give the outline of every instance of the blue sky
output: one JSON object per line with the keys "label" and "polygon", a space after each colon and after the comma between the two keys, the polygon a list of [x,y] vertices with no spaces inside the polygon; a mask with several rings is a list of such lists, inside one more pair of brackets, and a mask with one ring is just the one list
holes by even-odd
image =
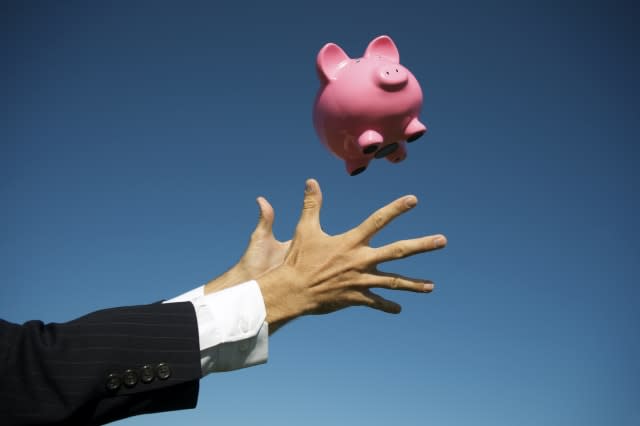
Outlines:
{"label": "blue sky", "polygon": [[[640,420],[640,352],[638,178],[639,84],[637,6],[622,1],[450,2],[216,2],[15,2],[6,3],[0,20],[1,54],[0,213],[0,311],[6,320],[65,321],[99,308],[153,302],[198,286],[237,261],[257,220],[256,195],[266,196],[276,209],[276,236],[288,239],[298,218],[305,178],[318,178],[324,193],[323,228],[336,234],[354,226],[375,209],[404,194],[418,195],[419,207],[392,223],[372,244],[435,233],[446,233],[450,244],[445,250],[382,266],[383,270],[432,279],[438,287],[431,295],[383,293],[404,305],[399,317],[355,307],[330,316],[301,318],[271,337],[268,365],[205,378],[196,410],[132,418],[120,424],[140,425],[209,424],[404,425],[637,425]],[[409,146],[407,160],[397,165],[378,160],[363,174],[351,178],[318,141],[311,122],[311,108],[318,85],[314,67],[316,53],[325,42],[334,41],[353,57],[361,55],[368,42],[379,34],[389,34],[399,47],[402,62],[421,82],[425,96],[421,119],[430,127],[427,135]]]}

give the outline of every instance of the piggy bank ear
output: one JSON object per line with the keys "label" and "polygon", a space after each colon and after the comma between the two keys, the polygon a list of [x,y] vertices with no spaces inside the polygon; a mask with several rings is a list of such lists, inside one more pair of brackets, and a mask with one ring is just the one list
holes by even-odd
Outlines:
{"label": "piggy bank ear", "polygon": [[376,38],[370,42],[364,54],[366,58],[379,56],[388,60],[394,63],[399,63],[399,53],[397,48],[395,44],[389,36],[383,35]]}
{"label": "piggy bank ear", "polygon": [[327,83],[331,80],[335,78],[335,75],[340,68],[345,65],[349,58],[347,54],[337,45],[333,43],[328,43],[320,50],[317,56],[316,66],[319,78],[323,83]]}

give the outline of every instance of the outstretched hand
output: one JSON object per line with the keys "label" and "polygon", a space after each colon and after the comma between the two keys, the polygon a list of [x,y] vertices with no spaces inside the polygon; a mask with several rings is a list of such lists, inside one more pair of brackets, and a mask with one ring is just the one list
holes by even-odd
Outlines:
{"label": "outstretched hand", "polygon": [[328,313],[351,306],[362,305],[390,313],[400,313],[401,306],[372,292],[370,288],[382,288],[427,293],[433,290],[433,282],[379,271],[378,264],[441,248],[447,244],[444,235],[434,235],[396,242],[377,248],[369,247],[372,237],[394,219],[417,205],[417,198],[412,195],[402,197],[375,212],[358,226],[340,235],[328,235],[322,229],[320,223],[320,211],[322,203],[322,195],[318,181],[308,179],[306,186],[302,213],[289,249],[281,265],[271,269],[257,278],[266,306],[270,333],[296,317],[303,315]]}
{"label": "outstretched hand", "polygon": [[260,213],[257,225],[252,234],[247,248],[238,263],[222,275],[210,281],[205,287],[205,294],[221,290],[255,278],[274,267],[281,264],[289,247],[291,241],[282,242],[277,240],[273,234],[274,210],[268,201],[262,197],[258,197],[257,201]]}

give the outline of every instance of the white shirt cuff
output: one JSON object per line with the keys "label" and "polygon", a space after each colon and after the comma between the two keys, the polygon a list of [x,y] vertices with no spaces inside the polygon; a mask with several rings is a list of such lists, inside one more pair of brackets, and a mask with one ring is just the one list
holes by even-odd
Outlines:
{"label": "white shirt cuff", "polygon": [[169,303],[189,301],[194,305],[197,319],[199,336],[202,372],[203,377],[210,372],[227,371],[247,367],[267,362],[268,356],[268,325],[265,321],[266,317],[266,310],[260,289],[256,281],[250,281],[213,293],[204,295],[204,285],[164,302]]}

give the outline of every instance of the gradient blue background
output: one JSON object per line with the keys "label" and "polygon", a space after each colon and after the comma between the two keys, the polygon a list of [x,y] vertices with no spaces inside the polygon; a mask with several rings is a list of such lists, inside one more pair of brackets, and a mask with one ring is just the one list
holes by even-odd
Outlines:
{"label": "gradient blue background", "polygon": [[[240,258],[257,218],[256,196],[265,195],[276,209],[276,236],[288,240],[299,215],[305,178],[316,177],[324,190],[323,227],[332,234],[344,231],[387,202],[407,193],[417,194],[421,204],[380,233],[373,245],[442,231],[450,240],[446,250],[385,265],[385,270],[432,279],[438,287],[432,295],[385,293],[405,307],[398,317],[358,307],[329,316],[301,318],[272,337],[268,365],[205,378],[196,410],[132,418],[121,423],[135,425],[298,425],[470,425],[640,425],[640,350],[638,185],[639,77],[638,7],[622,1],[448,2],[127,2],[4,2],[1,21],[0,246],[0,313],[7,320],[65,321],[103,307],[153,302],[179,294],[215,276]],[[360,176],[348,177],[341,163],[323,149],[312,128],[310,113],[318,85],[314,68],[315,55],[324,42],[335,41],[356,58],[378,34],[390,34],[399,47],[402,61],[419,78],[426,96],[422,116],[430,133],[409,147],[408,160],[398,165],[379,160]]]}

